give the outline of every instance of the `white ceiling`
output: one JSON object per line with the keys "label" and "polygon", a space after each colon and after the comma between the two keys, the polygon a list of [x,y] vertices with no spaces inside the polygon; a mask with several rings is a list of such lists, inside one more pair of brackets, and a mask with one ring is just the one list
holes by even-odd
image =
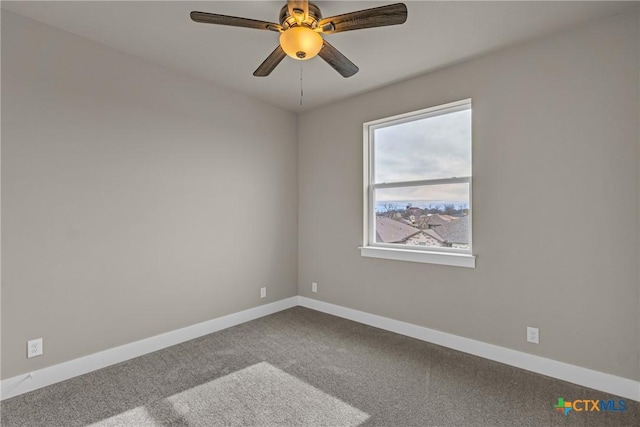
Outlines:
{"label": "white ceiling", "polygon": [[[285,1],[107,1],[37,1],[17,2],[3,1],[1,7],[145,59],[162,66],[225,86],[292,111],[306,110],[414,76],[494,50],[547,34],[591,20],[621,13],[637,5],[627,2],[578,2],[574,1],[512,2],[405,1],[408,8],[408,21],[403,25],[339,33],[324,36],[358,66],[361,70],[351,78],[343,78],[318,57],[307,61],[297,61],[286,57],[269,77],[257,78],[251,74],[278,43],[278,34],[273,32],[194,23],[189,19],[189,12],[193,10],[238,16],[274,22],[278,22],[278,14]],[[385,2],[358,1],[316,2],[324,17],[396,2],[392,0]],[[300,107],[300,64],[303,70],[304,106]]]}

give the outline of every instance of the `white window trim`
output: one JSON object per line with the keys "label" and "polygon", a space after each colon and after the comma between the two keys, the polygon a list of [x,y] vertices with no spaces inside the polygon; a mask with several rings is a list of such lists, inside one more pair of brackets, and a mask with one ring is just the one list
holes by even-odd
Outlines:
{"label": "white window trim", "polygon": [[[362,257],[367,257],[455,266],[462,267],[475,268],[475,260],[476,256],[472,254],[472,216],[473,212],[472,203],[472,177],[456,177],[441,179],[407,181],[395,183],[374,183],[374,161],[372,153],[373,131],[380,127],[400,124],[419,119],[442,114],[443,109],[452,112],[464,110],[471,106],[471,98],[447,104],[363,123],[363,245],[360,249]],[[419,246],[403,247],[399,245],[395,245],[376,243],[373,235],[373,229],[370,225],[374,219],[374,209],[373,202],[375,189],[406,187],[410,186],[460,183],[469,182],[470,233],[469,238],[469,250],[450,248],[423,248]]]}
{"label": "white window trim", "polygon": [[394,248],[371,246],[360,247],[361,256],[366,257],[393,260],[443,265],[461,267],[475,268],[475,261],[476,257],[474,255],[448,252],[432,252],[428,251]]}

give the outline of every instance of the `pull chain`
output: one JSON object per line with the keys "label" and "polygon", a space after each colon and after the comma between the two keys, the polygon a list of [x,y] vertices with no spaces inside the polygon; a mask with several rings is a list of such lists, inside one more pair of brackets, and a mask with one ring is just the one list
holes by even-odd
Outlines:
{"label": "pull chain", "polygon": [[303,105],[303,78],[302,61],[300,61],[300,107],[304,106]]}

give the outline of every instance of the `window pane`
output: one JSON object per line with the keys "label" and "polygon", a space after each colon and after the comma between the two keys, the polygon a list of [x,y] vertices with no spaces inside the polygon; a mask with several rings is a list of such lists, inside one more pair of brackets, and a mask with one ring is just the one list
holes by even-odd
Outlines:
{"label": "window pane", "polygon": [[422,180],[471,176],[471,109],[452,112],[376,129],[374,131],[374,183]]}
{"label": "window pane", "polygon": [[374,191],[375,224],[374,233],[376,243],[434,247],[469,249],[470,238],[469,195],[469,183],[459,183],[457,184],[433,185],[384,189],[378,189]]}

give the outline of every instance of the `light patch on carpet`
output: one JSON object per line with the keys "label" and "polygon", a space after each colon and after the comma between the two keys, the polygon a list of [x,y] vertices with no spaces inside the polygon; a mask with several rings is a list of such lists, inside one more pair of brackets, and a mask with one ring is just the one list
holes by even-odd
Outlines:
{"label": "light patch on carpet", "polygon": [[129,425],[142,426],[163,426],[168,424],[190,426],[234,425],[271,426],[275,425],[356,426],[370,418],[368,414],[306,383],[266,362],[262,362],[176,394],[143,407],[135,408],[91,425],[100,427]]}

